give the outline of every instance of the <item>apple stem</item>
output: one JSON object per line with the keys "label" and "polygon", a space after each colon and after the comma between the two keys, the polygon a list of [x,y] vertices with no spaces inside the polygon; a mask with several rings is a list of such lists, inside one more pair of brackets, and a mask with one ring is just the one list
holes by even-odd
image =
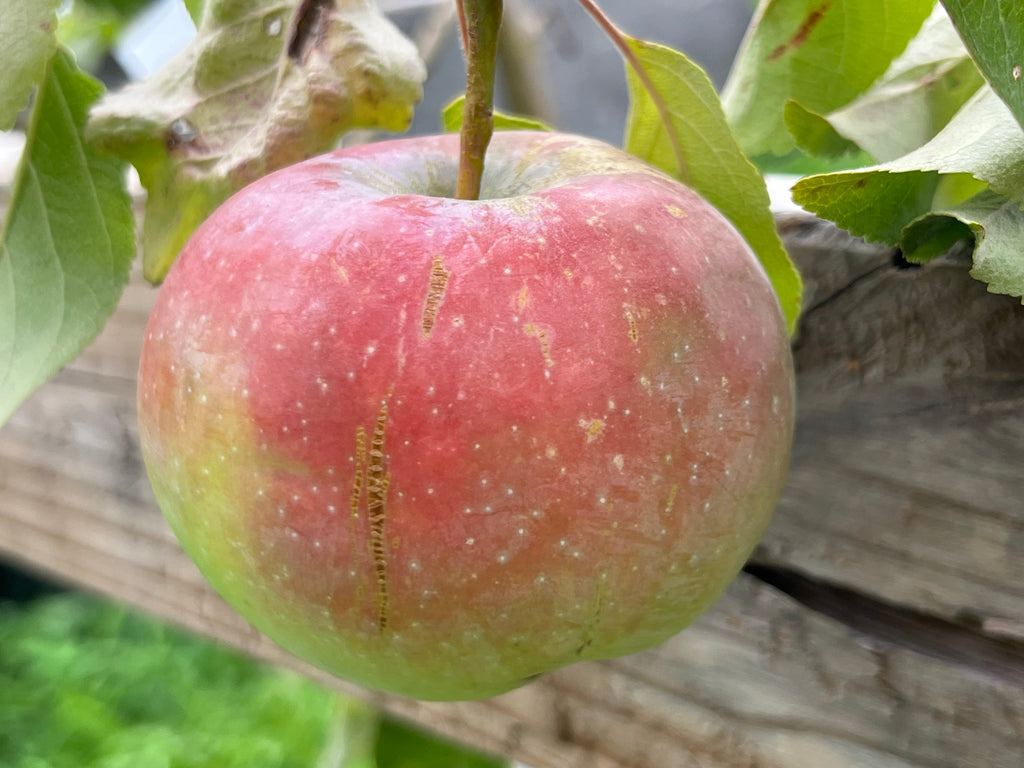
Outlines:
{"label": "apple stem", "polygon": [[485,154],[493,133],[493,109],[498,33],[502,17],[503,0],[457,0],[460,27],[467,65],[466,96],[460,138],[460,154],[456,198],[472,200],[479,199]]}

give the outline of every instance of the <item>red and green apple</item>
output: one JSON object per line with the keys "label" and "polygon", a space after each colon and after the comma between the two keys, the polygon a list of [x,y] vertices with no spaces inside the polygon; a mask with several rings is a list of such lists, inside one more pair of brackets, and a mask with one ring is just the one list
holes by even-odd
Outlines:
{"label": "red and green apple", "polygon": [[451,199],[458,168],[458,136],[405,139],[346,149],[279,170],[235,194],[198,229],[169,273],[149,322],[140,369],[139,414],[143,451],[157,500],[183,546],[216,589],[250,622],[292,653],[338,676],[375,688],[429,700],[490,697],[571,662],[635,653],[672,637],[709,605],[735,576],[768,524],[786,475],[792,438],[793,372],[787,332],[775,295],[754,254],[726,220],[694,192],[622,151],[591,139],[551,133],[499,132],[491,143],[480,201]]}

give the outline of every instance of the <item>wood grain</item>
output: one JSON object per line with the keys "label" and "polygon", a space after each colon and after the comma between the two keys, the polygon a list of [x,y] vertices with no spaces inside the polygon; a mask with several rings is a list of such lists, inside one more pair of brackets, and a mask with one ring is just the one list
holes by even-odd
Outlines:
{"label": "wood grain", "polygon": [[422,703],[360,690],[302,665],[255,632],[215,595],[181,551],[155,507],[139,456],[134,411],[134,371],[152,291],[134,281],[118,313],[95,344],[29,400],[0,432],[0,556],[107,595],[315,678],[443,733],[538,767],[740,768],[969,767],[1017,768],[1024,763],[1024,495],[1024,310],[1016,300],[989,295],[955,255],[922,269],[901,269],[892,253],[858,243],[813,219],[784,220],[785,239],[808,278],[807,309],[796,344],[800,416],[791,478],[778,514],[748,573],[695,625],[658,649],[622,659],[574,666],[512,693],[479,703]]}
{"label": "wood grain", "polygon": [[[785,566],[950,620],[981,624],[1024,639],[1024,350],[1024,309],[1018,299],[986,293],[984,285],[969,278],[965,255],[955,253],[920,269],[895,266],[891,252],[865,247],[810,219],[796,219],[782,230],[809,283],[807,306],[794,349],[798,371],[799,418],[792,471],[785,497],[755,561]],[[842,244],[843,259],[835,259],[835,247]]]}

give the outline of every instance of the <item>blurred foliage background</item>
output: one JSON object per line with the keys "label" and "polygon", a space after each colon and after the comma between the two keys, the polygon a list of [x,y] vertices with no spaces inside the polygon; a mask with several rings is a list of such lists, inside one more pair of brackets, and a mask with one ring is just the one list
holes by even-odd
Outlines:
{"label": "blurred foliage background", "polygon": [[507,763],[465,749],[398,722],[357,701],[334,693],[296,674],[264,664],[114,604],[80,593],[61,590],[0,566],[0,765],[4,768],[503,768]]}

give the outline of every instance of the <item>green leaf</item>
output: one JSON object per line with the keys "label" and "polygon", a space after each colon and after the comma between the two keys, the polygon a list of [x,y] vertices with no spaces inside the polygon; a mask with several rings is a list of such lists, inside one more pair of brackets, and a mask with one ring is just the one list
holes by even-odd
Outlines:
{"label": "green leaf", "polygon": [[56,10],[61,4],[61,0],[0,0],[0,49],[3,53],[3,67],[0,71],[0,130],[11,130],[19,112],[27,104],[33,87],[43,79],[47,63],[57,50],[56,30],[57,24]]}
{"label": "green leaf", "polygon": [[[856,170],[808,177],[799,181],[793,189],[796,202],[859,236],[901,246],[921,261],[943,250],[956,236],[976,236],[975,276],[989,283],[990,290],[1017,296],[1024,295],[1024,251],[1011,240],[1024,200],[1024,132],[1004,103],[986,86],[979,91],[935,138],[920,148],[888,163]],[[938,215],[953,221],[934,220]]]}
{"label": "green leaf", "polygon": [[652,94],[639,76],[627,65],[630,105],[624,145],[627,150],[688,184],[727,217],[748,242],[762,263],[775,289],[791,332],[800,310],[801,290],[800,277],[781,243],[769,205],[769,198],[764,179],[741,151],[728,126],[714,87],[703,70],[679,52],[666,47],[627,37],[627,42],[657,94]]}
{"label": "green leaf", "polygon": [[884,162],[907,154],[933,138],[984,82],[942,6],[937,7],[903,54],[895,59],[887,72],[867,91],[849,104],[823,117],[795,102],[787,103],[785,113],[786,122],[798,145],[812,153],[834,157],[860,148],[868,152],[876,161]]}
{"label": "green leaf", "polygon": [[[510,114],[495,110],[493,115],[495,130],[525,130],[552,131],[553,129],[537,119],[525,116]],[[450,102],[442,111],[442,124],[444,132],[457,132],[461,130],[465,99],[465,95],[460,95]]]}
{"label": "green leaf", "polygon": [[72,359],[96,336],[119,301],[135,253],[135,221],[126,189],[123,162],[101,155],[83,141],[82,133],[90,105],[99,97],[103,86],[78,70],[69,52],[61,50],[52,58],[36,98],[22,161],[16,178],[0,244],[0,425],[5,421],[25,397]]}
{"label": "green leaf", "polygon": [[932,10],[935,0],[761,0],[723,91],[724,109],[744,151],[753,156],[767,153],[786,154],[794,145],[784,121],[784,104],[792,99],[814,112],[825,115],[853,100],[886,71],[894,57],[903,50]]}
{"label": "green leaf", "polygon": [[89,136],[133,163],[148,194],[143,236],[144,275],[159,283],[194,229],[229,195],[264,174],[332,148],[341,134],[359,126],[405,131],[422,92],[425,69],[413,45],[370,2],[314,3],[298,0],[208,0],[196,36],[186,50],[148,80],[108,96],[93,112]]}
{"label": "green leaf", "polygon": [[905,257],[912,262],[923,263],[939,255],[958,240],[973,238],[975,246],[972,276],[988,284],[989,292],[1024,297],[1024,259],[1021,255],[1020,245],[1024,240],[1024,212],[1021,207],[990,191],[984,191],[958,205],[932,212],[910,223],[902,233],[901,241]]}
{"label": "green leaf", "polygon": [[941,0],[970,52],[992,87],[1010,108],[1019,123],[1024,125],[1024,4],[1019,0]]}
{"label": "green leaf", "polygon": [[198,26],[202,16],[203,9],[205,4],[205,0],[184,0],[184,3],[188,12],[194,23]]}
{"label": "green leaf", "polygon": [[785,123],[800,149],[814,156],[826,158],[838,158],[855,153],[860,149],[857,143],[841,133],[833,124],[835,113],[827,117],[818,114],[806,108],[797,102],[790,99],[785,105],[784,110]]}

